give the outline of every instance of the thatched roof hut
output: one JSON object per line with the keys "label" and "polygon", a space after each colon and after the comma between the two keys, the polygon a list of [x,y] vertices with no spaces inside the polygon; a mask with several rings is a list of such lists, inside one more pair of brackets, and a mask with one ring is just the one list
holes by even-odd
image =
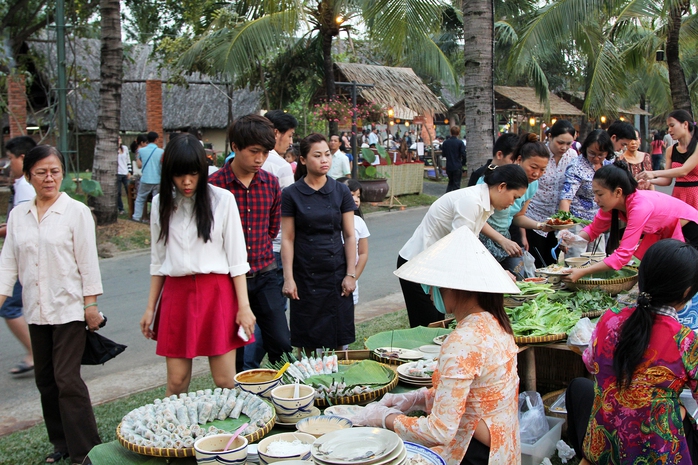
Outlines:
{"label": "thatched roof hut", "polygon": [[[388,67],[355,63],[335,63],[335,80],[339,82],[349,82],[354,81],[360,84],[370,84],[374,86],[370,88],[358,88],[358,94],[362,100],[375,102],[395,108],[395,116],[405,119],[413,119],[406,115],[398,116],[401,113],[416,115],[432,115],[445,112],[447,108],[438,98],[422,81],[411,68]],[[337,93],[349,98],[349,87],[338,86]]]}
{"label": "thatched roof hut", "polygon": [[[232,105],[233,118],[259,110],[260,93],[256,90],[235,90],[231,103],[226,94],[226,85],[218,79],[200,74],[182,76],[188,85],[163,84],[163,127],[167,131],[194,126],[201,128],[225,128],[228,124],[228,104]],[[73,90],[68,94],[68,104],[72,107],[71,120],[77,130],[83,132],[91,132],[96,130],[99,108],[100,66],[100,41],[96,39],[78,39],[68,42],[66,49],[66,65],[77,70],[78,80],[69,83]],[[151,79],[166,81],[178,75],[171,70],[163,67],[152,54],[152,46],[148,45],[124,46],[124,71],[122,88],[121,131],[146,132],[145,81]],[[57,80],[56,45],[54,40],[29,41],[31,49],[44,61],[38,67],[44,81],[54,87]]]}
{"label": "thatched roof hut", "polygon": [[[585,97],[584,92],[562,91],[562,98],[579,109],[583,108]],[[636,115],[643,116],[650,116],[652,114],[642,109],[637,105],[633,105],[628,108],[617,108],[616,111],[618,115],[623,115],[632,116]]]}

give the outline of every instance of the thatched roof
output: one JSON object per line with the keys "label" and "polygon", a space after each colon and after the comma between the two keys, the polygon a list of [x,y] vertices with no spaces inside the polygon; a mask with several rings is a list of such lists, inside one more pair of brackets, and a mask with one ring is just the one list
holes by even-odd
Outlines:
{"label": "thatched roof", "polygon": [[[562,94],[563,98],[570,103],[581,110],[583,106],[585,97],[584,92],[574,91],[563,91]],[[647,116],[652,116],[652,114],[642,109],[637,105],[635,105],[628,108],[622,108],[620,107],[616,110],[618,114],[634,115]]]}
{"label": "thatched roof", "polygon": [[[225,93],[225,85],[217,83],[218,79],[199,74],[184,76],[189,85],[185,86],[164,84],[174,75],[171,70],[162,68],[152,55],[152,47],[148,45],[125,46],[124,53],[121,118],[121,131],[146,132],[145,79],[158,79],[163,81],[163,126],[165,130],[173,130],[190,126],[202,128],[225,128],[228,123],[228,100]],[[68,105],[74,107],[70,116],[79,131],[95,131],[99,109],[100,40],[94,39],[76,39],[66,45],[67,67],[76,67],[79,78],[78,84],[68,83],[76,89],[68,94]],[[57,69],[56,64],[56,44],[52,41],[30,41],[30,48],[45,61],[39,67],[45,80],[55,87]],[[259,110],[260,92],[246,89],[234,91],[232,106],[233,118]]]}
{"label": "thatched roof", "polygon": [[[495,106],[497,110],[507,110],[522,107],[529,113],[537,115],[542,115],[546,114],[546,108],[541,102],[534,89],[529,87],[519,87],[495,86]],[[554,94],[550,93],[548,98],[550,110],[548,114],[558,116],[584,116],[583,112],[561,98]]]}
{"label": "thatched roof", "polygon": [[[419,114],[430,115],[446,111],[445,105],[431,91],[414,72],[411,68],[402,68],[352,63],[335,63],[337,71],[336,80],[346,82],[354,81],[361,84],[373,84],[373,88],[359,88],[359,93],[364,100],[371,101],[394,107],[398,106],[405,107]],[[338,92],[348,93],[349,89],[338,87]]]}

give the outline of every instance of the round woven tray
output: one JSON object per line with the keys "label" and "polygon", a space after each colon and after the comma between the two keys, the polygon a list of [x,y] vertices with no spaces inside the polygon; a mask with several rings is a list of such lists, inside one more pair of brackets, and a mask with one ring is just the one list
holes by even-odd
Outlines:
{"label": "round woven tray", "polygon": [[[131,451],[142,455],[158,457],[174,458],[195,457],[195,452],[194,448],[182,448],[178,449],[170,448],[159,448],[155,447],[141,446],[131,443],[122,436],[120,431],[121,423],[118,424],[116,431],[117,439],[124,447]],[[276,417],[275,412],[270,421],[250,435],[243,436],[251,443],[258,441],[271,431],[275,423]]]}
{"label": "round woven tray", "polygon": [[503,300],[504,306],[510,308],[514,307],[518,307],[531,300],[533,300],[538,297],[541,293],[531,294],[524,296],[505,296]]}
{"label": "round woven tray", "polygon": [[396,358],[390,358],[382,357],[371,350],[369,357],[371,359],[387,365],[393,365],[397,366],[415,360],[408,360]]}
{"label": "round woven tray", "polygon": [[561,333],[557,334],[554,334],[542,336],[515,336],[515,344],[530,344],[543,343],[554,342],[566,339],[567,335],[566,333]]}
{"label": "round woven tray", "polygon": [[596,311],[587,312],[583,312],[581,316],[583,318],[590,318],[590,319],[599,317],[604,314],[606,310],[594,310]]}
{"label": "round woven tray", "polygon": [[[610,295],[614,296],[623,291],[631,290],[638,280],[638,274],[634,276],[613,279],[601,280],[579,279],[576,283],[566,282],[568,288],[575,290],[594,290],[599,289],[609,293]],[[637,268],[633,267],[623,267],[623,269],[628,269],[637,271]]]}
{"label": "round woven tray", "polygon": [[[395,388],[398,383],[398,375],[392,370],[394,374],[393,379],[387,384],[370,392],[351,396],[333,397],[329,398],[329,403],[327,398],[315,398],[315,406],[322,408],[332,405],[361,405],[370,402]],[[348,360],[341,360],[337,363],[347,365],[355,363],[355,361]]]}

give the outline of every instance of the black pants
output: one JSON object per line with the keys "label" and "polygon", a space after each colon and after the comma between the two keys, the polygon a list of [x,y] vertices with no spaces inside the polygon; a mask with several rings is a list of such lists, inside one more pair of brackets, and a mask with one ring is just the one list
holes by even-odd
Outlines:
{"label": "black pants", "polygon": [[483,444],[475,438],[472,438],[468,448],[464,457],[461,462],[461,465],[488,465],[489,461],[489,456],[490,448]]}
{"label": "black pants", "polygon": [[[247,279],[247,289],[251,308],[256,318],[257,324],[262,332],[263,346],[269,357],[270,362],[275,363],[281,359],[282,354],[291,352],[290,333],[285,312],[287,299],[282,294],[283,284],[276,269],[275,269]],[[241,347],[236,353],[236,363],[237,371],[242,371],[244,359],[244,351]]]}
{"label": "black pants", "polygon": [[446,192],[448,192],[459,189],[461,188],[462,168],[457,170],[451,170],[447,171],[447,176],[449,181]]}
{"label": "black pants", "polygon": [[54,450],[64,453],[68,452],[72,462],[82,462],[93,447],[101,443],[87,387],[81,377],[80,370],[82,357],[85,347],[86,330],[84,320],[58,325],[40,325],[30,324],[29,329],[34,359],[35,382],[40,393],[42,409],[49,440],[54,445]]}
{"label": "black pants", "polygon": [[692,245],[693,247],[698,248],[698,224],[692,221],[691,221],[682,227],[682,232],[684,236],[684,241],[688,244]]}
{"label": "black pants", "polygon": [[[124,209],[121,190],[123,184],[125,194],[128,195],[128,187],[130,182],[127,175],[117,175],[117,185],[118,189],[117,200],[117,205],[119,212],[123,211]],[[131,212],[128,213],[131,214]]]}
{"label": "black pants", "polygon": [[[594,382],[586,378],[576,378],[570,382],[566,392],[567,423],[568,427],[567,431],[568,441],[574,449],[576,454],[579,458],[585,457],[583,453],[583,442],[591,415],[594,399]],[[692,426],[689,415],[687,413],[683,423],[684,430],[688,448],[692,463],[698,463],[698,434]]]}
{"label": "black pants", "polygon": [[[421,284],[399,279],[403,295],[406,305],[410,327],[423,326],[428,326],[428,324],[442,320],[446,317],[437,310],[431,300],[430,296],[424,292]],[[397,268],[398,268],[408,261],[398,255]]]}
{"label": "black pants", "polygon": [[529,246],[529,251],[535,259],[536,268],[546,267],[557,262],[552,258],[551,249],[557,245],[557,240],[555,237],[554,232],[547,233],[547,236],[541,236],[533,230],[527,230],[526,234]]}

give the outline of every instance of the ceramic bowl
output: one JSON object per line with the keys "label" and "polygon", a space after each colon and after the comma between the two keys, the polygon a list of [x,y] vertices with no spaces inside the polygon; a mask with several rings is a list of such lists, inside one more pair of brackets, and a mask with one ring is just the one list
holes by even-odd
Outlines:
{"label": "ceramic bowl", "polygon": [[273,389],[281,385],[282,381],[281,378],[275,380],[271,379],[264,381],[252,381],[251,378],[258,376],[275,376],[278,370],[270,369],[253,369],[249,370],[243,371],[235,375],[234,379],[238,387],[242,390],[252,394],[258,395],[271,401],[270,394]]}
{"label": "ceramic bowl", "polygon": [[593,253],[589,252],[582,252],[584,253],[580,253],[581,257],[589,258],[592,264],[598,262],[603,261],[604,258],[606,258],[606,254],[602,252],[597,252]]}
{"label": "ceramic bowl", "polygon": [[299,391],[298,397],[294,397],[295,384],[277,386],[271,392],[271,399],[276,411],[279,421],[286,423],[292,423],[311,414],[315,395],[315,388],[305,385],[298,385]]}
{"label": "ceramic bowl", "polygon": [[[315,436],[300,432],[294,433],[281,433],[266,437],[259,442],[257,447],[260,463],[264,465],[275,462],[298,460],[310,460],[311,454],[311,446],[316,439]],[[307,451],[288,455],[278,456],[269,455],[268,450],[268,445],[275,441],[281,441],[291,442],[298,440],[308,445]]]}
{"label": "ceramic bowl", "polygon": [[577,268],[585,266],[591,263],[591,258],[589,257],[574,257],[570,258],[565,258],[565,262],[567,266],[574,268]]}
{"label": "ceramic bowl", "polygon": [[548,283],[548,278],[544,277],[540,276],[542,277],[535,277],[525,278],[523,281],[525,282],[539,284],[544,284]]}
{"label": "ceramic bowl", "polygon": [[300,420],[296,425],[296,429],[301,432],[310,434],[317,438],[318,438],[327,433],[338,430],[351,428],[353,426],[352,422],[345,418],[338,416],[323,415],[319,416],[314,416]]}
{"label": "ceramic bowl", "polygon": [[197,439],[194,444],[195,453],[197,464],[202,464],[223,463],[233,465],[244,465],[247,460],[247,452],[248,440],[243,436],[238,436],[230,447],[230,450],[224,452],[222,451],[232,436],[232,434],[218,434]]}

